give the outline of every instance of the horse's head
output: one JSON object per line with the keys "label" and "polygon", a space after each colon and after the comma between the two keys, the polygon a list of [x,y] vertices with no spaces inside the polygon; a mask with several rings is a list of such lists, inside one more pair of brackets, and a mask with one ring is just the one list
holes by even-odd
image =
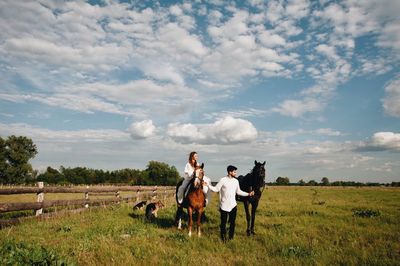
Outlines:
{"label": "horse's head", "polygon": [[254,185],[258,187],[259,188],[264,186],[265,182],[265,166],[266,162],[264,161],[263,163],[255,161],[255,165],[252,171],[252,173]]}
{"label": "horse's head", "polygon": [[203,163],[200,165],[199,165],[196,163],[195,169],[193,174],[194,182],[194,187],[197,188],[202,187],[202,183],[204,175],[204,163]]}

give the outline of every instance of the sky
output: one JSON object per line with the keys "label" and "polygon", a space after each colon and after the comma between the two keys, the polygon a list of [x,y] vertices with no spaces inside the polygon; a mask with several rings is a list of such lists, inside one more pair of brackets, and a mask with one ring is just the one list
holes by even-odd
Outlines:
{"label": "sky", "polygon": [[204,162],[206,175],[216,182],[225,175],[227,164],[238,166],[238,174],[248,174],[256,161],[266,162],[267,182],[273,182],[278,176],[289,177],[291,182],[317,180],[327,176],[330,181],[343,180],[386,183],[400,180],[400,16],[400,0],[310,1],[306,0],[276,1],[251,0],[247,1],[52,1],[48,0],[26,1],[2,0],[0,4],[0,136],[20,135],[32,138],[39,152],[31,161],[33,168],[43,171],[48,167],[85,167],[108,170],[128,168],[145,169],[149,161],[154,160],[175,166],[182,176],[190,151],[198,151],[200,162]]}

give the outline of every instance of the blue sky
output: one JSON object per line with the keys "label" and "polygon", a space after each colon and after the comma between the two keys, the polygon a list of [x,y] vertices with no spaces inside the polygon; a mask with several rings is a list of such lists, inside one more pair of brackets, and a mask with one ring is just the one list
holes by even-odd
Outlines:
{"label": "blue sky", "polygon": [[267,162],[267,181],[273,181],[279,176],[288,176],[293,183],[300,179],[320,181],[325,175],[332,180],[351,180],[365,182],[383,182],[400,181],[400,18],[400,2],[395,0],[337,1],[310,1],[304,0],[282,1],[94,1],[5,1],[0,2],[0,136],[5,137],[13,134],[31,137],[40,151],[32,163],[35,169],[83,166],[100,169],[144,168],[150,160],[162,161],[175,166],[182,173],[190,151],[197,151],[210,179],[217,180],[224,175],[227,164],[235,164],[243,175],[251,169],[255,160]]}

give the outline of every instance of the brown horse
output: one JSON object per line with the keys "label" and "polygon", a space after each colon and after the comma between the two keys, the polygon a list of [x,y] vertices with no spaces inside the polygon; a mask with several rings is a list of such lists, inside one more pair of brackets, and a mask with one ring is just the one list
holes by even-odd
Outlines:
{"label": "brown horse", "polygon": [[[194,172],[191,180],[188,186],[189,190],[181,205],[178,203],[177,196],[176,200],[178,208],[177,209],[175,222],[181,230],[181,221],[183,212],[183,208],[187,208],[188,212],[189,222],[188,220],[189,238],[192,234],[193,216],[193,212],[197,212],[197,231],[199,238],[201,235],[201,217],[203,213],[204,209],[205,196],[203,192],[203,179],[204,173],[203,169],[204,167],[204,163],[200,166],[197,165]],[[183,183],[180,181],[176,187],[176,196],[179,187]]]}

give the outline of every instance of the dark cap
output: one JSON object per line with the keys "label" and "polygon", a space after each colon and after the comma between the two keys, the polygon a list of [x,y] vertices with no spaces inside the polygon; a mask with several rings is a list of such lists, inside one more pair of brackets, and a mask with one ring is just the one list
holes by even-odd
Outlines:
{"label": "dark cap", "polygon": [[238,169],[234,166],[232,165],[231,165],[230,164],[227,168],[227,171],[228,173],[234,171]]}

